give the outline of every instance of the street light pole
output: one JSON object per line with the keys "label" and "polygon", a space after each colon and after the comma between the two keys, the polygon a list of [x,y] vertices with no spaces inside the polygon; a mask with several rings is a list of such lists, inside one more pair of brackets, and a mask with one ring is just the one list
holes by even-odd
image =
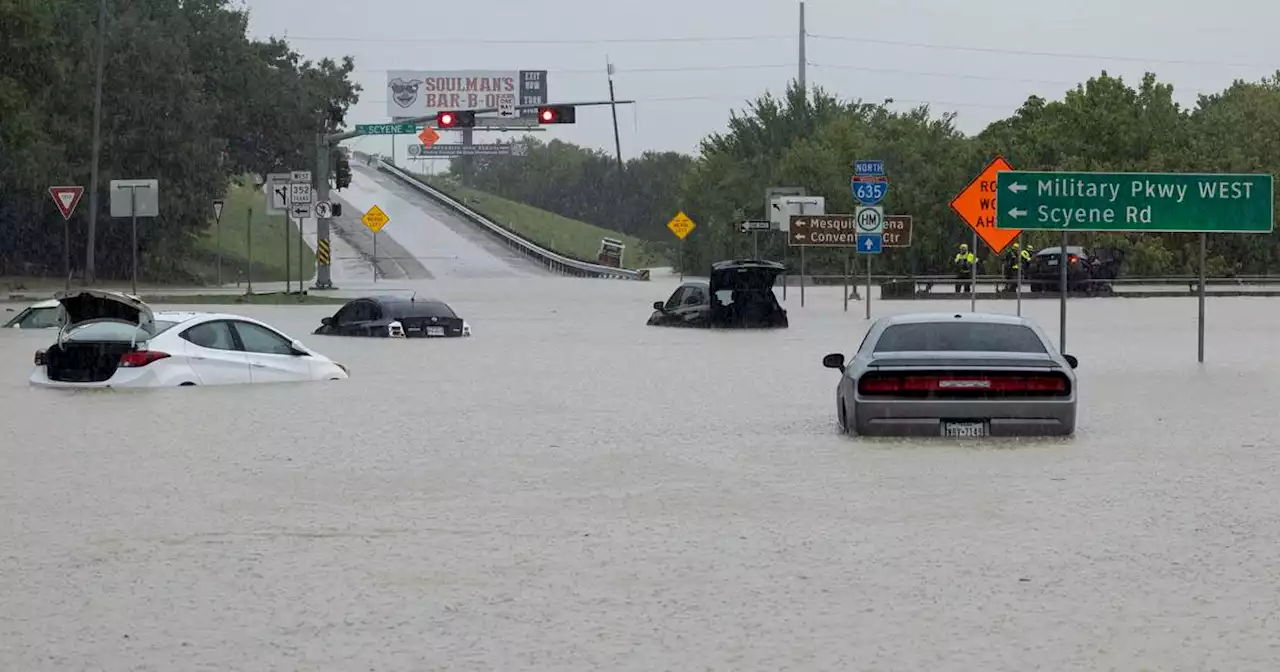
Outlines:
{"label": "street light pole", "polygon": [[91,157],[91,172],[89,194],[89,216],[87,230],[85,273],[85,283],[90,284],[95,280],[95,253],[96,221],[99,209],[98,202],[99,164],[101,148],[101,116],[104,67],[104,52],[107,11],[107,0],[100,0],[97,33],[95,90]]}

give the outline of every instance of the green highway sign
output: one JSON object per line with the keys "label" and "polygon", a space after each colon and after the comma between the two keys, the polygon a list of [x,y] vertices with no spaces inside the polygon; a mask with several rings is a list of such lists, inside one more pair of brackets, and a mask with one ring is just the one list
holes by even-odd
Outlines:
{"label": "green highway sign", "polygon": [[1113,232],[1268,233],[1274,229],[1273,176],[1268,174],[1116,173],[1088,172],[1004,171],[997,173],[996,229],[1095,231]]}
{"label": "green highway sign", "polygon": [[415,124],[411,123],[391,123],[389,124],[365,124],[356,126],[356,132],[373,135],[415,134],[418,130]]}

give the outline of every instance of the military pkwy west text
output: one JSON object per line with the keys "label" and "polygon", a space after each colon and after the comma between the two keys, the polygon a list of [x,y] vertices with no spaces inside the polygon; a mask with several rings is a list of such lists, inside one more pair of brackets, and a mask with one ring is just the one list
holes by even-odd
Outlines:
{"label": "military pkwy west text", "polygon": [[1131,173],[1058,173],[1009,171],[998,174],[997,228],[1063,229],[1088,227],[1103,230],[1232,230],[1245,231],[1270,230],[1272,218],[1271,175],[1155,174]]}

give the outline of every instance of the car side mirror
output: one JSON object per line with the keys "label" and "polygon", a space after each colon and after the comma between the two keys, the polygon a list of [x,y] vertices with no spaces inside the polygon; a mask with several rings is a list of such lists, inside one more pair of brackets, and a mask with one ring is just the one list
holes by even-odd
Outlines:
{"label": "car side mirror", "polygon": [[304,344],[299,339],[294,339],[291,343],[291,347],[295,356],[304,356],[309,354]]}
{"label": "car side mirror", "polygon": [[331,326],[333,322],[333,317],[323,317],[321,321],[323,326]]}
{"label": "car side mirror", "polygon": [[653,304],[653,308],[658,311],[664,311],[665,304],[661,301],[655,301]]}
{"label": "car side mirror", "polygon": [[1068,364],[1072,369],[1076,369],[1078,366],[1078,360],[1075,356],[1067,354],[1062,355]]}
{"label": "car side mirror", "polygon": [[823,359],[823,365],[827,368],[838,369],[843,371],[845,367],[845,359],[843,354],[834,353],[826,355]]}

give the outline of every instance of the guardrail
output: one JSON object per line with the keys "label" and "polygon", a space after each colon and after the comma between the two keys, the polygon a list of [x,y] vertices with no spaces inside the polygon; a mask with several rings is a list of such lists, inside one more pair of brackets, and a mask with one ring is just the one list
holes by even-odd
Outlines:
{"label": "guardrail", "polygon": [[412,175],[377,157],[372,157],[374,167],[393,176],[439,203],[451,209],[516,251],[558,273],[580,277],[638,280],[649,280],[648,271],[616,268],[570,258],[544,248],[510,231],[440,190],[428,185]]}

